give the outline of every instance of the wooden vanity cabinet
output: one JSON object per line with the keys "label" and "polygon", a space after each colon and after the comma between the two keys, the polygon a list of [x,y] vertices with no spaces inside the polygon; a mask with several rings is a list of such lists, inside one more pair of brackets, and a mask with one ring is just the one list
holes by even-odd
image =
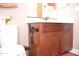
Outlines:
{"label": "wooden vanity cabinet", "polygon": [[30,55],[35,56],[51,56],[60,55],[65,52],[68,51],[70,51],[72,49],[73,37],[73,24],[65,23],[30,23],[29,26],[29,43],[30,51]]}

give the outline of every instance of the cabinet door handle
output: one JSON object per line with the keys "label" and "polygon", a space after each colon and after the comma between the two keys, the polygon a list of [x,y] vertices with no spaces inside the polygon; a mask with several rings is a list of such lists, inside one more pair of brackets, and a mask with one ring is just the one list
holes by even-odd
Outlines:
{"label": "cabinet door handle", "polygon": [[31,31],[31,33],[38,32],[39,32],[39,29],[34,27],[31,27],[30,33]]}

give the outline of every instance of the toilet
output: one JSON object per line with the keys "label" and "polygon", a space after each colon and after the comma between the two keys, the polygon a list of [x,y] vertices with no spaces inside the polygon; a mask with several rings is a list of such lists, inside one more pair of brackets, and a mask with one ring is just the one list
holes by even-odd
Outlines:
{"label": "toilet", "polygon": [[5,26],[1,26],[0,31],[1,29],[0,34],[0,41],[1,45],[0,50],[0,56],[26,56],[26,53],[24,47],[21,45],[17,44],[18,42],[18,37],[17,26],[15,25],[9,25]]}
{"label": "toilet", "polygon": [[26,54],[23,46],[21,45],[11,45],[7,46],[3,46],[0,51],[1,51],[0,54],[0,56],[26,56]]}

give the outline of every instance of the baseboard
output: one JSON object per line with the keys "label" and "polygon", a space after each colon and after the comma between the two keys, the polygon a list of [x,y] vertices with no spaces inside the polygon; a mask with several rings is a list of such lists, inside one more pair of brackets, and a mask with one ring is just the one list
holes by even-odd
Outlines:
{"label": "baseboard", "polygon": [[79,50],[75,49],[72,49],[70,52],[74,54],[79,55]]}

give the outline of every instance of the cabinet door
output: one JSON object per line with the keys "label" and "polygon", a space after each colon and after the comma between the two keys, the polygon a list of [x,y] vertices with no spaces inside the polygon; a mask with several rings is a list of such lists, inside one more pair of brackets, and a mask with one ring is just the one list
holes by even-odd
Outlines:
{"label": "cabinet door", "polygon": [[[41,55],[40,52],[41,54],[40,43],[40,28],[39,24],[31,24],[33,25],[29,25],[29,43],[30,51],[30,55],[35,56]],[[37,29],[39,30],[36,30]]]}
{"label": "cabinet door", "polygon": [[61,44],[61,53],[67,52],[68,51],[72,49],[73,37],[73,33],[68,31],[69,32],[64,32],[62,33]]}
{"label": "cabinet door", "polygon": [[59,53],[59,46],[60,34],[59,32],[47,32],[43,33],[42,37],[43,36],[41,40],[41,45],[42,47],[41,46],[42,50],[42,55],[47,56],[58,55]]}

